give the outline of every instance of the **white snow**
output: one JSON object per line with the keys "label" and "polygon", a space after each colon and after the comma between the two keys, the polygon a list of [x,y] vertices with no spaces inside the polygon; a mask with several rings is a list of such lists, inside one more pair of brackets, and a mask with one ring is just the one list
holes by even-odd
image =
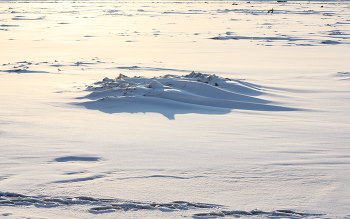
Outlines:
{"label": "white snow", "polygon": [[17,2],[1,1],[0,7],[0,218],[219,218],[223,217],[262,218],[350,218],[350,212],[350,136],[350,36],[349,1],[342,1],[234,2],[213,1],[149,2],[94,2]]}

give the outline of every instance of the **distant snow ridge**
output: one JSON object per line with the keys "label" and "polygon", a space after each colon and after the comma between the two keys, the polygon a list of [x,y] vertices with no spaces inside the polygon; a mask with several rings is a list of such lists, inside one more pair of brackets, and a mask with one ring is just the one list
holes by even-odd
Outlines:
{"label": "distant snow ridge", "polygon": [[268,111],[284,111],[297,110],[291,108],[272,105],[273,102],[255,97],[265,93],[263,89],[256,85],[239,80],[235,80],[227,78],[220,77],[213,74],[205,74],[193,72],[185,76],[170,75],[170,74],[162,76],[150,78],[142,77],[131,77],[121,74],[117,77],[113,79],[107,77],[87,87],[87,90],[92,92],[84,97],[96,101],[107,100],[119,100],[134,97],[134,102],[145,102],[144,97],[153,97],[160,98],[183,104],[189,104],[204,107],[216,107],[230,109],[259,110]]}
{"label": "distant snow ridge", "polygon": [[221,205],[201,203],[192,203],[184,201],[176,201],[168,203],[146,203],[129,201],[125,201],[118,199],[103,199],[83,196],[75,197],[57,197],[35,196],[27,196],[22,194],[5,192],[0,192],[0,207],[3,206],[28,206],[33,205],[39,208],[49,208],[62,206],[85,205],[92,207],[89,210],[90,213],[103,213],[119,211],[155,210],[160,210],[164,212],[169,212],[181,210],[215,209],[217,211],[206,213],[197,213],[193,214],[193,218],[223,217],[227,216],[230,217],[237,217],[260,216],[270,218],[308,218],[318,216],[322,216],[322,214],[314,214],[302,213],[289,210],[263,211],[258,209],[250,211],[224,211],[220,210]]}

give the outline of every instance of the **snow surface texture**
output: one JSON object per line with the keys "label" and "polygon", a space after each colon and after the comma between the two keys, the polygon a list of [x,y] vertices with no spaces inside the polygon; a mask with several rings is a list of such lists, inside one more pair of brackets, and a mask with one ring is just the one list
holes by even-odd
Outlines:
{"label": "snow surface texture", "polygon": [[0,1],[0,217],[9,218],[291,218],[350,218],[350,213],[350,137],[349,99],[350,85],[349,2],[101,2],[15,3]]}

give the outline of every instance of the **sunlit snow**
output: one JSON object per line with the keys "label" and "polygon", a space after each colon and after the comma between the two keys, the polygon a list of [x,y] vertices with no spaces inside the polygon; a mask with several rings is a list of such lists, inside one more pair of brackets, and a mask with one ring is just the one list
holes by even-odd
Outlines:
{"label": "sunlit snow", "polygon": [[0,217],[7,218],[290,218],[350,218],[350,116],[350,18],[348,1],[230,1],[181,1],[177,2],[111,1],[0,1]]}

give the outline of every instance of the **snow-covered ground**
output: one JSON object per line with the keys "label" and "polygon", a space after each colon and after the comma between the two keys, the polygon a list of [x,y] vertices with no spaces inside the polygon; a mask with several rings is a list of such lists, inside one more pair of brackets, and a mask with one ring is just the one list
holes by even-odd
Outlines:
{"label": "snow-covered ground", "polygon": [[220,217],[277,218],[350,218],[350,2],[188,2],[60,2],[56,3],[20,2],[0,2],[0,217],[11,218],[214,218]]}

